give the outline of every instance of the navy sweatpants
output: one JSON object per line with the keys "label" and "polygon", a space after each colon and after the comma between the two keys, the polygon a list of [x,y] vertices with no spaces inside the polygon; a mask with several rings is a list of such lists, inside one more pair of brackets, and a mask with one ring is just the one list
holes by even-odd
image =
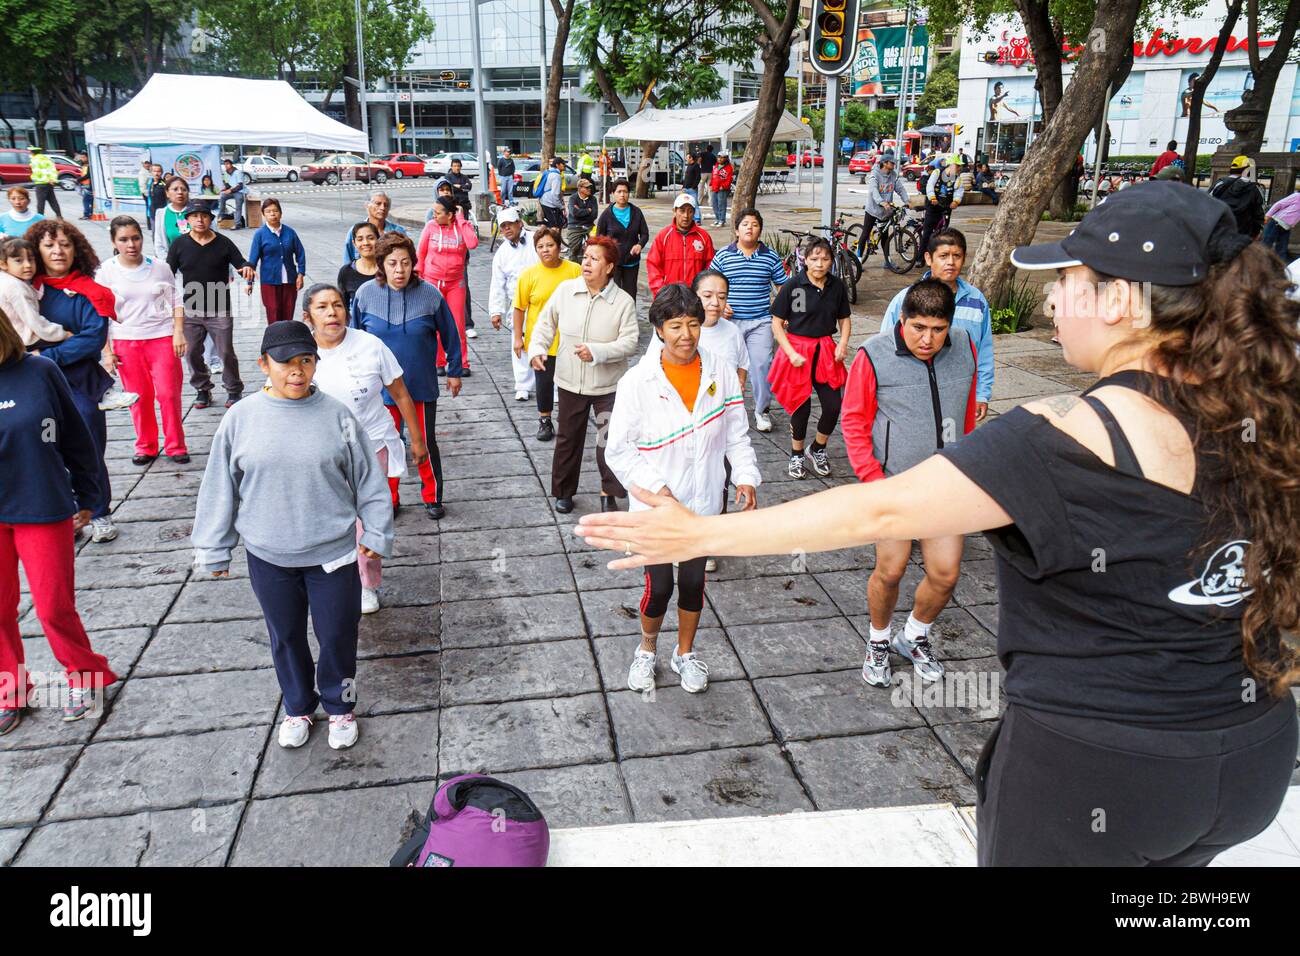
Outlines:
{"label": "navy sweatpants", "polygon": [[79,507],[90,510],[92,518],[99,518],[109,516],[111,508],[111,484],[105,460],[107,437],[106,413],[98,408],[99,397],[92,397],[74,387],[71,390],[74,404],[90,432],[98,458],[99,481],[103,492],[103,498],[97,502],[78,502]]}
{"label": "navy sweatpants", "polygon": [[[288,716],[311,716],[319,703],[328,715],[340,715],[352,712],[356,702],[355,678],[361,591],[358,563],[354,562],[327,574],[321,567],[284,568],[262,560],[248,552],[249,580],[263,611],[271,641],[273,661]],[[320,647],[320,662],[313,662],[307,639],[307,622],[309,612]]]}

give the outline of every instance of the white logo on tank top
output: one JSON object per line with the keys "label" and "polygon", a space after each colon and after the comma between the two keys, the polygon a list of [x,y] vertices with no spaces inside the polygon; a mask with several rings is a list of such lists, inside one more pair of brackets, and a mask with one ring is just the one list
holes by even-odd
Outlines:
{"label": "white logo on tank top", "polygon": [[1186,605],[1216,605],[1220,607],[1232,607],[1253,593],[1253,589],[1246,587],[1244,557],[1250,542],[1245,540],[1236,540],[1227,543],[1215,551],[1208,561],[1199,579],[1184,584],[1170,591],[1168,596],[1172,601]]}

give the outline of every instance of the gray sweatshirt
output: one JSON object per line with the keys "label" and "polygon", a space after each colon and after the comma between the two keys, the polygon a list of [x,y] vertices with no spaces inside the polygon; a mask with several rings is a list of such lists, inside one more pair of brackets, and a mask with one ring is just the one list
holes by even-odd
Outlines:
{"label": "gray sweatshirt", "polygon": [[385,556],[391,553],[394,536],[391,498],[386,478],[363,427],[345,405],[317,390],[302,400],[279,399],[262,390],[238,403],[226,414],[214,436],[198,499],[192,535],[196,570],[210,572],[229,569],[232,550],[241,536],[247,550],[262,560],[283,567],[311,567],[338,560],[356,547],[356,521],[362,520],[361,544]]}

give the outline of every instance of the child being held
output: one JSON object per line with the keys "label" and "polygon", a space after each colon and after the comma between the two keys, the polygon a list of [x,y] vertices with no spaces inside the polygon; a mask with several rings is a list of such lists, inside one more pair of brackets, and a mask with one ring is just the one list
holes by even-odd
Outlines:
{"label": "child being held", "polygon": [[8,316],[27,349],[39,348],[42,344],[54,344],[71,337],[69,331],[43,317],[39,311],[40,292],[30,282],[36,272],[36,252],[31,243],[24,239],[15,237],[0,241],[0,307]]}

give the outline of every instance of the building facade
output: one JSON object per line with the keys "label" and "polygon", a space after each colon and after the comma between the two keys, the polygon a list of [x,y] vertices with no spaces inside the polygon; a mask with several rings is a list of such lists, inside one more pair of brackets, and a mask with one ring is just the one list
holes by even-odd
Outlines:
{"label": "building facade", "polygon": [[[1111,137],[1109,156],[1160,154],[1171,139],[1184,147],[1189,123],[1190,83],[1203,71],[1213,52],[1222,23],[1211,19],[1195,19],[1158,27],[1135,37],[1135,59],[1129,80],[1112,94],[1108,115]],[[986,153],[992,162],[1017,162],[1041,127],[1041,105],[1035,92],[1030,45],[1018,17],[996,21],[983,36],[968,30],[962,38],[958,109],[962,131],[956,142],[969,153]],[[1199,135],[1200,152],[1212,152],[1233,137],[1223,124],[1222,114],[1241,103],[1242,92],[1253,84],[1244,21],[1234,33],[1219,69],[1206,91]],[[1284,65],[1270,107],[1262,148],[1266,151],[1295,151],[1300,149],[1300,87],[1294,62]],[[1083,151],[1090,162],[1096,154],[1095,136],[1090,135]],[[1261,55],[1267,55],[1273,46],[1273,37],[1260,37]],[[1067,63],[1063,73],[1067,85],[1073,68]]]}

